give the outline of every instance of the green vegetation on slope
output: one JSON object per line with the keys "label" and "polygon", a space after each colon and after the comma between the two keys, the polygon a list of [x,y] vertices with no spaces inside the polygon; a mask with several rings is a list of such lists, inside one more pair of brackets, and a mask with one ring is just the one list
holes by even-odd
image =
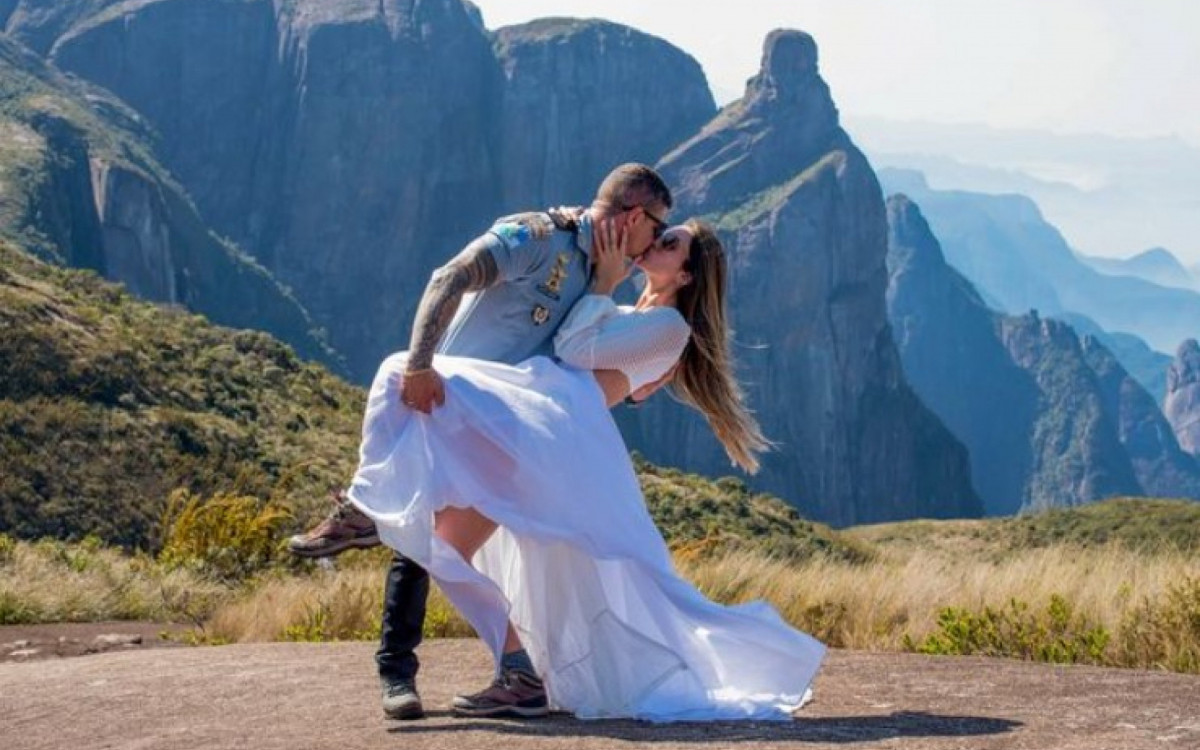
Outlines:
{"label": "green vegetation on slope", "polygon": [[1095,548],[1112,544],[1145,554],[1166,553],[1200,556],[1200,504],[1195,501],[1130,498],[1115,498],[1100,502],[1068,508],[1060,508],[1013,517],[962,521],[909,521],[858,527],[844,531],[848,536],[868,543],[900,549],[942,550],[954,554],[968,553],[981,557],[1006,557],[1032,550],[1065,545],[1086,548]]}
{"label": "green vegetation on slope", "polygon": [[80,538],[88,533],[129,547],[151,545],[168,495],[181,486],[204,496],[228,490],[286,502],[305,519],[324,503],[326,490],[347,478],[355,460],[363,393],[314,364],[303,363],[290,348],[262,333],[218,328],[194,314],[141,302],[91,273],[54,268],[0,241],[0,409],[0,528],[22,537]]}
{"label": "green vegetation on slope", "polygon": [[754,550],[778,559],[795,561],[815,557],[820,557],[852,563],[868,562],[873,555],[871,548],[824,525],[804,520],[792,506],[770,495],[752,493],[741,480],[732,477],[710,480],[674,469],[657,467],[638,459],[637,466],[648,508],[657,525],[677,553],[690,557],[712,557],[740,550]]}
{"label": "green vegetation on slope", "polygon": [[757,218],[782,206],[799,188],[812,181],[827,169],[838,169],[845,165],[846,153],[840,150],[835,150],[825,155],[805,170],[783,183],[769,187],[745,198],[737,205],[723,212],[705,217],[719,229],[727,231],[734,231],[750,223]]}

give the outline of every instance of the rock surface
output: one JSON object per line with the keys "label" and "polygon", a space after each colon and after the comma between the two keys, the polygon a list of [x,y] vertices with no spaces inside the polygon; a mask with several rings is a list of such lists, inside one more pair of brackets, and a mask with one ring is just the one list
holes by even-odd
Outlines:
{"label": "rock surface", "polygon": [[1167,395],[1164,405],[1164,411],[1182,448],[1200,459],[1200,346],[1195,339],[1189,339],[1181,344],[1168,371]]}
{"label": "rock surface", "polygon": [[124,621],[120,622],[60,623],[29,625],[0,625],[0,663],[76,657],[120,650],[181,647],[181,639],[191,628],[182,625]]}
{"label": "rock surface", "polygon": [[729,722],[658,725],[631,721],[578,721],[560,713],[539,721],[472,720],[452,718],[446,709],[453,694],[473,691],[491,677],[490,659],[477,641],[442,641],[422,645],[421,693],[430,717],[418,722],[387,722],[381,717],[371,644],[269,644],[104,654],[79,659],[0,665],[0,688],[9,750],[57,747],[156,748],[160,750],[244,747],[287,750],[302,747],[488,749],[504,744],[533,748],[609,748],[619,745],[665,748],[706,747],[833,749],[856,745],[918,750],[1045,748],[1060,750],[1191,748],[1200,743],[1200,726],[1194,708],[1197,677],[1157,672],[1053,666],[977,658],[831,652],[815,684],[816,699],[790,723]]}
{"label": "rock surface", "polygon": [[[766,40],[760,73],[750,81],[743,99],[725,108],[710,124],[659,162],[665,177],[677,187],[678,216],[705,215],[721,230],[730,260],[730,302],[744,381],[767,435],[781,446],[766,457],[759,485],[788,498],[810,517],[840,525],[916,517],[977,516],[982,510],[970,483],[965,449],[917,399],[905,382],[886,318],[886,219],[878,185],[868,163],[839,126],[832,98],[818,71],[815,42],[802,32],[776,31]],[[648,404],[627,432],[632,444],[655,461],[710,473],[727,471],[728,460],[699,420],[672,403]]]}

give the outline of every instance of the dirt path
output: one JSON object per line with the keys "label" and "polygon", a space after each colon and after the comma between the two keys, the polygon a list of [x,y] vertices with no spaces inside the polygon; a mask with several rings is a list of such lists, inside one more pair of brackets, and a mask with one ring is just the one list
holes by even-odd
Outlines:
{"label": "dirt path", "polygon": [[1079,667],[1064,668],[998,660],[832,652],[816,685],[817,700],[790,724],[737,722],[656,726],[632,721],[581,722],[562,715],[532,722],[459,720],[443,710],[453,693],[477,689],[490,674],[489,659],[478,641],[434,641],[422,647],[421,687],[430,718],[416,722],[388,722],[380,712],[370,644],[266,644],[112,652],[76,658],[0,664],[0,736],[5,750],[36,748],[141,748],[195,750],[206,748],[304,749],[515,748],[709,747],[716,748],[840,748],[850,745],[911,750],[953,748],[987,749],[1136,750],[1143,748],[1200,749],[1200,677]]}

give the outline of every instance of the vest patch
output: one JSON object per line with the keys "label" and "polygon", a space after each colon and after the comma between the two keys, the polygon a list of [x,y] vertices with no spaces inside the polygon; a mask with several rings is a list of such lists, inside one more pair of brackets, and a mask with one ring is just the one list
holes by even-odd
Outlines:
{"label": "vest patch", "polygon": [[494,225],[491,231],[511,246],[518,246],[529,240],[531,236],[531,231],[528,226],[514,222],[506,222]]}

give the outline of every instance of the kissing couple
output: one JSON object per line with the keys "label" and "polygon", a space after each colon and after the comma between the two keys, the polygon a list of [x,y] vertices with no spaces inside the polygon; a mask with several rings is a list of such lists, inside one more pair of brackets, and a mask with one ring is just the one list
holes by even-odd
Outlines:
{"label": "kissing couple", "polygon": [[[385,714],[401,720],[424,716],[415,680],[430,576],[495,655],[495,677],[489,688],[453,699],[457,715],[537,717],[559,708],[582,718],[635,718],[651,720],[787,719],[802,703],[824,655],[824,645],[791,627],[764,601],[726,607],[710,601],[675,571],[667,546],[647,511],[630,456],[608,409],[623,401],[640,402],[667,384],[678,399],[701,412],[733,462],[752,474],[769,444],[747,407],[732,367],[726,310],[727,258],[715,230],[697,219],[670,227],[671,191],[651,167],[626,163],[607,175],[587,209],[560,209],[504,217],[433,274],[417,310],[409,350],[385,358],[368,393],[358,470],[333,515],[308,533],[291,539],[292,551],[315,558],[382,541],[396,552],[388,577],[378,656]],[[615,305],[612,296],[633,266],[644,276],[644,288],[634,306]]]}

